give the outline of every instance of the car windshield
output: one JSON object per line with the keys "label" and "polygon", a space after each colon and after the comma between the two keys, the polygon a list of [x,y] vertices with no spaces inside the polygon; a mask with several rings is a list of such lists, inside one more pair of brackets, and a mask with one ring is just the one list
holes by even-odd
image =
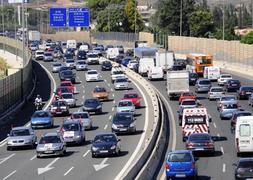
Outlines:
{"label": "car windshield", "polygon": [[94,140],[95,143],[104,142],[117,142],[117,140],[115,136],[113,135],[97,135]]}
{"label": "car windshield", "polygon": [[110,65],[112,64],[108,61],[104,61],[103,64],[104,65]]}
{"label": "car windshield", "polygon": [[231,78],[231,75],[221,75],[221,78]]}
{"label": "car windshield", "polygon": [[245,91],[253,91],[253,87],[243,87],[242,90]]}
{"label": "car windshield", "polygon": [[64,93],[71,92],[69,89],[65,88],[58,88],[57,91],[58,92]]}
{"label": "car windshield", "polygon": [[119,74],[123,74],[123,72],[121,71],[114,71],[113,74],[118,75]]}
{"label": "car windshield", "polygon": [[189,125],[190,124],[205,124],[206,122],[206,116],[200,116],[194,115],[192,116],[185,116],[185,124]]}
{"label": "car windshield", "polygon": [[236,104],[224,104],[224,109],[237,109],[238,107],[238,105]]}
{"label": "car windshield", "polygon": [[168,158],[168,161],[171,162],[190,162],[192,161],[192,157],[191,157],[190,153],[171,153]]}
{"label": "car windshield", "polygon": [[43,52],[36,52],[37,55],[43,55],[45,53]]}
{"label": "car windshield", "polygon": [[66,131],[79,131],[79,125],[76,123],[67,123],[62,125],[64,126],[62,128]]}
{"label": "car windshield", "polygon": [[106,92],[106,89],[104,88],[98,87],[94,89],[94,92]]}
{"label": "car windshield", "polygon": [[82,65],[83,65],[87,63],[84,61],[80,61],[76,63]]}
{"label": "car windshield", "polygon": [[207,140],[205,141],[211,140],[211,139],[210,135],[206,134],[196,134],[198,133],[190,135],[189,140],[190,141]]}
{"label": "car windshield", "polygon": [[55,101],[51,104],[54,106],[65,106],[65,103],[62,101]]}
{"label": "car windshield", "polygon": [[238,117],[245,116],[249,116],[253,115],[249,112],[240,112],[242,113],[238,113],[237,116]]}
{"label": "car windshield", "polygon": [[223,89],[221,88],[213,88],[209,91],[214,92],[223,92]]}
{"label": "car windshield", "polygon": [[81,56],[86,55],[86,52],[84,51],[79,51],[78,54],[79,55]]}
{"label": "car windshield", "polygon": [[128,101],[123,101],[119,102],[119,105],[117,106],[122,107],[132,106],[132,102]]}
{"label": "car windshield", "polygon": [[115,121],[130,121],[132,118],[133,117],[129,114],[130,115],[120,114],[116,114],[114,120]]}
{"label": "car windshield", "polygon": [[35,112],[33,116],[33,117],[37,118],[35,117],[49,117],[49,116],[48,112],[42,111],[38,112]]}
{"label": "car windshield", "polygon": [[63,94],[61,95],[63,99],[73,99],[73,95],[71,94]]}
{"label": "car windshield", "polygon": [[10,134],[10,136],[29,136],[30,135],[30,131],[27,129],[20,129],[16,130],[12,130]]}
{"label": "car windshield", "polygon": [[253,160],[248,160],[246,161],[247,160],[243,161],[239,162],[239,163],[238,167],[241,168],[253,168]]}
{"label": "car windshield", "polygon": [[136,94],[126,94],[125,93],[124,98],[137,98],[139,96]]}
{"label": "car windshield", "polygon": [[230,80],[229,83],[234,84],[239,84],[240,83],[239,80]]}
{"label": "car windshield", "polygon": [[71,86],[71,84],[69,83],[61,83],[61,86],[66,87]]}
{"label": "car windshield", "polygon": [[88,56],[87,54],[88,58],[97,58],[99,56],[96,54],[88,54]]}
{"label": "car windshield", "polygon": [[196,105],[196,102],[194,101],[182,101],[182,104],[180,104],[184,106],[187,105]]}
{"label": "car windshield", "polygon": [[61,139],[57,136],[45,136],[41,138],[39,144],[43,144],[54,143],[61,143]]}
{"label": "car windshield", "polygon": [[74,73],[71,71],[63,71],[62,74],[65,75],[72,75]]}
{"label": "car windshield", "polygon": [[197,78],[198,76],[198,75],[194,73],[190,73],[189,76],[191,78]]}
{"label": "car windshield", "polygon": [[98,101],[94,99],[87,99],[85,102],[86,106],[88,104],[95,104],[96,103],[97,105]]}
{"label": "car windshield", "polygon": [[127,79],[123,78],[119,78],[121,79],[117,79],[114,81],[118,83],[121,82],[127,82]]}
{"label": "car windshield", "polygon": [[98,74],[97,71],[88,71],[87,74]]}
{"label": "car windshield", "polygon": [[203,80],[198,82],[200,83],[198,84],[203,85],[210,85],[212,83],[208,80]]}
{"label": "car windshield", "polygon": [[221,99],[221,101],[227,101],[236,100],[236,97],[234,96],[223,96]]}
{"label": "car windshield", "polygon": [[193,96],[195,95],[191,92],[185,92],[187,93],[183,93],[182,96]]}
{"label": "car windshield", "polygon": [[66,63],[74,63],[74,60],[66,60]]}
{"label": "car windshield", "polygon": [[88,114],[86,113],[76,113],[75,115],[75,112],[72,116],[73,119],[88,118]]}
{"label": "car windshield", "polygon": [[46,53],[43,55],[48,56],[52,56],[52,54],[50,53]]}
{"label": "car windshield", "polygon": [[60,64],[53,64],[54,67],[60,67],[62,65]]}
{"label": "car windshield", "polygon": [[67,59],[73,59],[73,56],[70,54],[66,54],[63,56]]}

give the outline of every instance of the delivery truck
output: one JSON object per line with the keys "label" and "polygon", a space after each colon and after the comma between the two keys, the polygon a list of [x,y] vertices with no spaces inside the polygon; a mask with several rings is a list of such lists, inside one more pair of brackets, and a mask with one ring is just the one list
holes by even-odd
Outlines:
{"label": "delivery truck", "polygon": [[137,59],[144,58],[155,58],[157,50],[156,48],[140,47],[136,47],[138,48],[134,48],[134,55]]}
{"label": "delivery truck", "polygon": [[155,66],[158,67],[162,67],[164,71],[166,71],[172,67],[174,63],[174,53],[173,51],[170,51],[166,52],[158,52],[156,53]]}
{"label": "delivery truck", "polygon": [[168,96],[169,96],[170,100],[172,100],[179,97],[182,92],[189,92],[189,73],[186,71],[168,71],[167,74],[167,86],[166,88]]}
{"label": "delivery truck", "polygon": [[36,41],[40,41],[41,39],[41,35],[39,31],[28,31],[28,35],[29,41],[33,42]]}

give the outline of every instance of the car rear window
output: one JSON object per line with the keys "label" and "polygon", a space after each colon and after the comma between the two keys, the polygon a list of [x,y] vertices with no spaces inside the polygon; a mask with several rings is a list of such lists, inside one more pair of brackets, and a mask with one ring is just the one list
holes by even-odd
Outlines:
{"label": "car rear window", "polygon": [[251,136],[250,124],[241,124],[239,127],[239,133],[241,137],[247,137]]}
{"label": "car rear window", "polygon": [[104,142],[117,142],[117,140],[115,136],[113,135],[97,135],[94,140],[95,143]]}
{"label": "car rear window", "polygon": [[224,104],[224,108],[227,109],[233,109],[238,108],[238,105],[236,104]]}
{"label": "car rear window", "polygon": [[199,140],[210,140],[211,139],[210,135],[206,134],[192,134],[189,138],[190,141]]}
{"label": "car rear window", "polygon": [[88,71],[87,74],[97,74],[97,71]]}
{"label": "car rear window", "polygon": [[229,75],[221,75],[221,78],[231,78],[233,76]]}
{"label": "car rear window", "polygon": [[123,101],[125,102],[119,102],[119,105],[117,106],[121,107],[132,106],[132,102],[128,101]]}
{"label": "car rear window", "polygon": [[213,88],[209,91],[214,92],[223,92],[223,89],[221,88]]}
{"label": "car rear window", "polygon": [[139,96],[136,94],[126,94],[125,93],[124,98],[137,98]]}
{"label": "car rear window", "polygon": [[243,161],[239,162],[239,163],[238,167],[241,168],[253,168],[253,160],[251,160],[245,161],[247,160]]}
{"label": "car rear window", "polygon": [[171,153],[168,158],[168,161],[173,162],[191,162],[192,160],[192,158],[190,154],[188,153]]}
{"label": "car rear window", "polygon": [[57,136],[44,136],[46,137],[42,137],[40,140],[39,144],[56,143],[61,143],[61,141],[59,137]]}
{"label": "car rear window", "polygon": [[198,84],[203,85],[210,85],[212,83],[208,80],[203,80],[198,82],[200,83]]}
{"label": "car rear window", "polygon": [[70,124],[72,123],[68,123],[63,125],[63,129],[66,131],[78,131],[79,129],[79,125],[76,123],[74,123]]}
{"label": "car rear window", "polygon": [[182,104],[180,104],[184,106],[187,105],[196,105],[196,102],[194,101],[182,101]]}
{"label": "car rear window", "polygon": [[72,99],[73,97],[73,95],[71,94],[63,94],[61,95],[63,99]]}
{"label": "car rear window", "polygon": [[46,112],[36,112],[33,117],[48,117],[50,115]]}
{"label": "car rear window", "polygon": [[10,136],[29,136],[30,134],[29,130],[27,129],[21,129],[17,130],[12,130],[10,134]]}

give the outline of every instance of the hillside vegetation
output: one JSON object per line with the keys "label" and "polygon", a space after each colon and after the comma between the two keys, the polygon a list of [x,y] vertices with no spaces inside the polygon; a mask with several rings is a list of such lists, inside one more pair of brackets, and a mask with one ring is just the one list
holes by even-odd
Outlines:
{"label": "hillside vegetation", "polygon": [[3,58],[0,57],[0,79],[1,79],[7,76],[6,75],[5,73],[8,68],[8,66],[6,62]]}

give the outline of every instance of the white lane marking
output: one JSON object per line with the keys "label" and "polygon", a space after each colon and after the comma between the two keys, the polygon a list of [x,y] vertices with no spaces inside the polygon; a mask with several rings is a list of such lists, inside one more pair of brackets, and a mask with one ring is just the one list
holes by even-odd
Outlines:
{"label": "white lane marking", "polygon": [[83,153],[83,157],[87,156],[87,154],[92,150],[87,150],[85,153],[84,155]]}
{"label": "white lane marking", "polygon": [[111,114],[109,117],[109,120],[111,120],[112,116]]}
{"label": "white lane marking", "polygon": [[37,157],[36,156],[35,154],[30,160],[32,161],[33,160]]}
{"label": "white lane marking", "polygon": [[77,76],[78,81],[79,80],[79,76]]}
{"label": "white lane marking", "polygon": [[113,97],[116,95],[112,94]]}
{"label": "white lane marking", "polygon": [[[137,88],[141,94],[144,100],[144,104],[146,107],[145,111],[145,115],[144,130],[143,128],[144,133],[141,134],[141,137],[136,147],[134,152],[133,152],[131,156],[128,160],[127,162],[121,170],[117,175],[114,180],[118,180],[122,179],[122,177],[126,170],[129,169],[130,166],[135,158],[136,158],[137,154],[140,150],[145,139],[145,136],[147,131],[149,120],[148,116],[149,108],[147,101],[147,100],[146,96],[142,90],[136,83],[137,82],[131,81]],[[114,102],[115,104],[115,99]]]}
{"label": "white lane marking", "polygon": [[104,130],[106,130],[108,126],[107,123],[104,127]]}
{"label": "white lane marking", "polygon": [[100,164],[94,164],[93,166],[96,171],[98,171],[108,166],[110,164],[106,164],[106,162],[108,159],[109,158],[105,158]]}
{"label": "white lane marking", "polygon": [[106,84],[110,87],[111,86],[110,83]]}
{"label": "white lane marking", "polygon": [[108,80],[104,79],[105,82],[108,82],[106,81]]}
{"label": "white lane marking", "polygon": [[81,108],[79,108],[78,111],[79,113],[81,110]]}
{"label": "white lane marking", "polygon": [[220,135],[221,134],[217,133],[217,136],[220,137]]}
{"label": "white lane marking", "polygon": [[84,99],[84,96],[81,97]]}
{"label": "white lane marking", "polygon": [[115,107],[114,108],[113,106],[112,111],[114,111]]}
{"label": "white lane marking", "polygon": [[0,162],[0,166],[2,164],[9,159],[15,155],[15,153],[12,154],[5,158],[1,161]]}
{"label": "white lane marking", "polygon": [[63,175],[65,176],[70,173],[70,172],[74,167],[73,166]]}
{"label": "white lane marking", "polygon": [[7,138],[5,139],[1,142],[0,147],[4,146],[7,142],[6,141]]}
{"label": "white lane marking", "polygon": [[223,173],[226,172],[226,164],[223,164],[223,168],[222,169]]}
{"label": "white lane marking", "polygon": [[10,173],[10,174],[3,178],[3,180],[5,180],[9,178],[11,176],[16,173],[17,170],[14,170],[14,171]]}
{"label": "white lane marking", "polygon": [[79,82],[82,83],[82,81]]}
{"label": "white lane marking", "polygon": [[217,127],[215,121],[213,124],[216,129]]}
{"label": "white lane marking", "polygon": [[114,99],[113,103],[115,104],[116,102]]}
{"label": "white lane marking", "polygon": [[84,88],[85,88],[83,84],[82,86]]}
{"label": "white lane marking", "polygon": [[111,92],[113,92],[113,88],[111,88]]}
{"label": "white lane marking", "polygon": [[224,150],[222,146],[220,147],[221,149],[222,154],[224,154]]}
{"label": "white lane marking", "polygon": [[55,167],[51,167],[54,163],[60,159],[61,158],[56,158],[46,166],[42,168],[38,168],[38,175],[40,175],[54,168]]}
{"label": "white lane marking", "polygon": [[85,94],[85,90],[83,90],[84,95]]}

